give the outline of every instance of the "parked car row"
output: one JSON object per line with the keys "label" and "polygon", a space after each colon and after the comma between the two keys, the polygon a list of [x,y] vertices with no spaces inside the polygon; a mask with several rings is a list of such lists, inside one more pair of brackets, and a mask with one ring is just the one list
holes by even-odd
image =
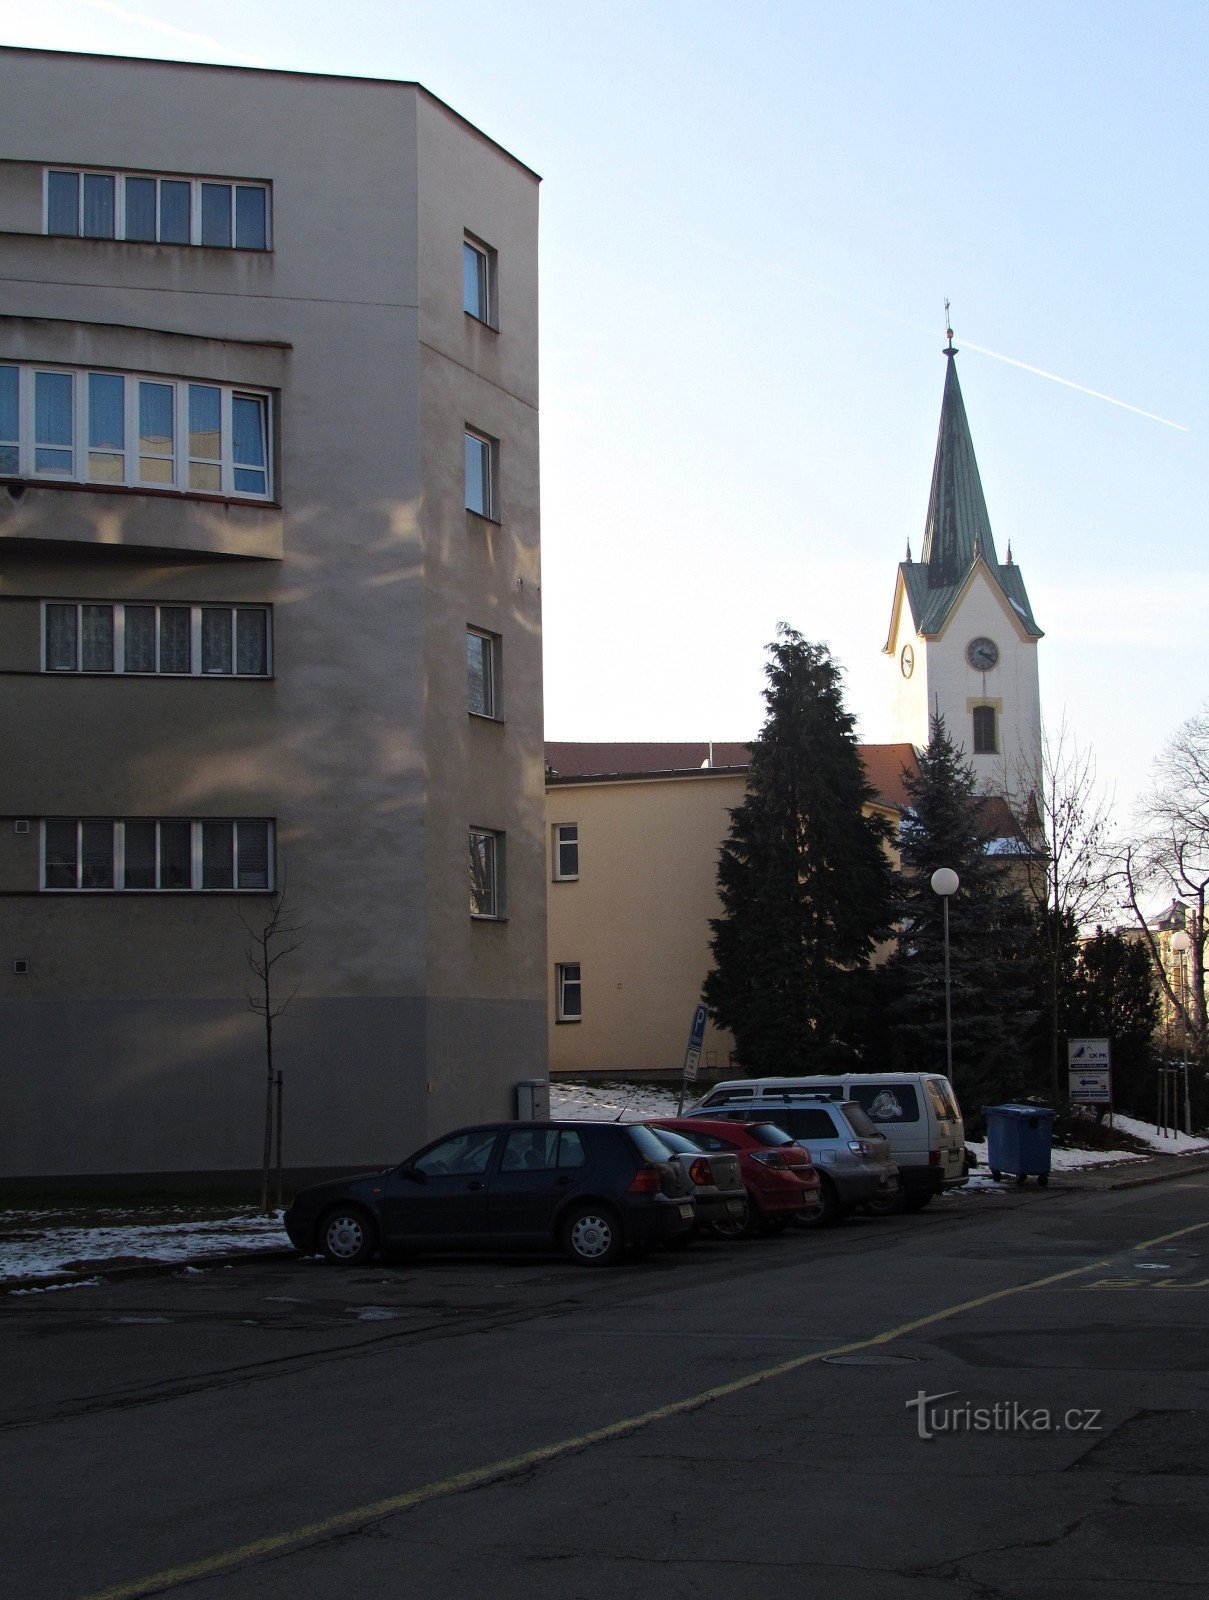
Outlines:
{"label": "parked car row", "polygon": [[[719,1085],[685,1115],[626,1124],[589,1121],[494,1123],[459,1129],[428,1145],[395,1167],[304,1188],[284,1214],[285,1229],[296,1248],[344,1266],[362,1265],[380,1250],[400,1257],[426,1248],[491,1249],[560,1248],[578,1264],[603,1265],[665,1245],[683,1246],[703,1230],[725,1239],[837,1223],[858,1206],[874,1214],[917,1208],[942,1188],[961,1181],[964,1130],[947,1079],[916,1075],[884,1075],[870,1094],[871,1079],[804,1080],[749,1080]],[[900,1170],[921,1169],[904,1188],[890,1130],[897,1126],[902,1151],[914,1157],[915,1145],[901,1136],[913,1119],[934,1144]]]}

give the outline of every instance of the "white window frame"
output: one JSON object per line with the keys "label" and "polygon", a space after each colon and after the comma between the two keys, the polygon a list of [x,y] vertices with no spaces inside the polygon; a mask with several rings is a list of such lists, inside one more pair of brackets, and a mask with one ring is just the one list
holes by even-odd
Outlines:
{"label": "white window frame", "polygon": [[[273,676],[273,607],[265,604],[227,604],[219,602],[190,603],[183,601],[81,601],[55,598],[42,600],[40,608],[40,660],[42,673],[58,677],[78,675],[97,676],[126,676],[139,679],[162,677],[200,677],[222,681],[234,678],[263,680]],[[82,607],[96,605],[110,606],[113,613],[113,666],[108,669],[83,668],[83,630]],[[126,606],[155,612],[155,668],[146,672],[127,669],[125,663]],[[161,668],[161,641],[160,612],[165,609],[190,611],[190,670],[186,673],[167,671]],[[202,670],[202,611],[225,611],[231,613],[232,669],[229,673]],[[52,606],[74,606],[76,610],[75,667],[68,669],[49,665],[48,609]],[[261,613],[265,620],[265,672],[249,673],[238,671],[238,616],[240,612]]]}
{"label": "white window frame", "polygon": [[[465,315],[496,332],[499,328],[497,279],[498,271],[498,251],[467,231],[463,238],[463,308]],[[482,314],[466,305],[465,280],[467,252],[473,252],[478,264],[478,281],[481,285],[484,310]]]}
{"label": "white window frame", "polygon": [[[159,817],[113,819],[92,817],[47,817],[39,820],[39,884],[41,892],[51,894],[166,894],[179,893],[232,894],[259,894],[275,892],[275,820],[267,818],[218,818],[190,819]],[[125,888],[125,830],[128,823],[137,824],[153,823],[156,827],[156,877],[160,874],[160,825],[166,823],[186,824],[190,829],[190,886]],[[203,826],[213,822],[232,825],[232,888],[203,887]],[[83,887],[83,828],[85,823],[109,823],[113,836],[112,884],[98,887]],[[53,822],[74,822],[76,829],[75,885],[47,885],[47,825]],[[266,829],[267,882],[264,886],[240,887],[238,881],[239,837],[242,828]]]}
{"label": "white window frame", "polygon": [[[464,427],[464,484],[466,508],[472,514],[494,522],[499,522],[499,441],[466,423]],[[470,475],[467,469],[465,444],[472,441],[484,448],[485,455],[480,455],[480,461],[485,460],[486,469],[483,478],[482,487],[484,504],[482,511],[470,503]]]}
{"label": "white window frame", "polygon": [[[0,366],[18,371],[18,472],[12,476],[35,482],[80,485],[94,489],[120,489],[272,504],[275,496],[275,411],[273,391],[243,385],[223,384],[193,375],[173,376],[101,367],[73,367],[51,362],[0,361]],[[120,450],[98,446],[95,453],[122,460],[121,480],[90,476],[89,375],[122,378],[124,439]],[[217,389],[220,396],[220,489],[202,489],[189,487],[189,388]],[[171,463],[171,482],[159,482],[140,478],[139,387],[142,382],[171,388],[174,432],[171,455],[161,457]],[[38,374],[65,375],[72,380],[72,435],[70,445],[40,445],[36,437],[36,387]],[[234,401],[247,398],[257,402],[263,421],[264,469],[234,460]],[[36,469],[37,448],[70,450],[71,471]],[[235,487],[235,473],[246,470],[265,473],[265,492]]]}
{"label": "white window frame", "polygon": [[[579,962],[555,964],[555,1020],[559,1023],[578,1023],[582,1021],[582,966]],[[573,1011],[569,1009],[567,1001],[567,989],[572,986],[579,992],[579,1007]]]}
{"label": "white window frame", "polygon": [[[239,250],[262,254],[272,251],[272,184],[262,180],[124,169],[78,167],[52,164],[43,169],[42,232],[50,237],[103,239],[157,246]],[[114,235],[84,235],[84,180],[86,176],[110,177],[115,181]],[[130,178],[155,181],[156,239],[126,239],[126,182]],[[164,181],[190,184],[190,236],[188,240],[160,240],[160,184]],[[227,245],[202,244],[202,185],[228,185],[230,192],[229,214],[231,243]],[[78,181],[77,206],[77,233],[50,235],[50,179],[52,173],[73,175]],[[263,246],[236,243],[237,189],[255,189],[264,195],[265,219],[265,242]]]}
{"label": "white window frame", "polygon": [[[577,823],[553,824],[552,856],[553,860],[553,878],[555,882],[577,881],[579,877],[579,839]],[[563,848],[573,845],[575,854],[575,867],[573,871],[564,870]]]}
{"label": "white window frame", "polygon": [[[470,914],[473,920],[486,921],[502,921],[505,916],[505,834],[500,831],[471,824],[469,831],[470,869],[471,894],[470,899]],[[488,847],[485,853],[487,870],[486,897],[487,909],[475,902],[475,853],[477,840],[485,841]]]}
{"label": "white window frame", "polygon": [[501,689],[502,685],[502,636],[468,624],[466,630],[467,645],[471,639],[479,640],[484,647],[482,652],[484,664],[484,682],[486,709],[480,710],[470,704],[470,681],[469,650],[467,650],[467,704],[468,714],[485,720],[502,721]]}

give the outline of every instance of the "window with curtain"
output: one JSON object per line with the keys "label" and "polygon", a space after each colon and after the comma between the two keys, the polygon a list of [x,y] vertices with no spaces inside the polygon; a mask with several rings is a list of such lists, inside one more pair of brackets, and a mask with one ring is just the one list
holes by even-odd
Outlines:
{"label": "window with curtain", "polygon": [[92,672],[102,673],[260,677],[270,676],[270,607],[253,605],[215,606],[114,602],[109,603],[45,601],[43,671],[61,673]]}
{"label": "window with curtain", "polygon": [[[268,393],[206,382],[145,377],[136,374],[9,364],[0,366],[0,474],[61,479],[84,483],[137,486],[188,493],[269,499],[273,496],[271,397]],[[22,417],[33,419],[33,427],[22,427]]]}
{"label": "window with curtain", "polygon": [[274,887],[273,861],[274,823],[267,819],[182,820],[139,819],[47,818],[42,823],[43,890],[238,892],[267,891]]}
{"label": "window with curtain", "polygon": [[45,232],[55,236],[122,240],[135,243],[185,244],[217,248],[264,251],[269,248],[270,187],[267,183],[200,177],[187,177],[51,168],[45,172]]}

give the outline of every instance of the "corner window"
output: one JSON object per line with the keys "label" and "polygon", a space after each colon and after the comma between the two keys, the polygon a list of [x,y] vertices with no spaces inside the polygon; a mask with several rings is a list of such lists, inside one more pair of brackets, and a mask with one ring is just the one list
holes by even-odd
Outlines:
{"label": "corner window", "polygon": [[268,499],[272,497],[270,396],[266,393],[201,382],[145,377],[135,374],[26,365],[0,365],[0,474],[115,486],[139,486],[179,492]]}
{"label": "corner window", "polygon": [[998,752],[996,717],[996,709],[988,704],[973,707],[973,751],[977,754],[993,754]]}
{"label": "corner window", "polygon": [[472,827],[469,831],[470,884],[470,913],[474,918],[497,919],[503,917],[504,851],[504,835],[499,832]]}
{"label": "corner window", "polygon": [[493,329],[498,329],[496,286],[497,254],[493,249],[467,234],[463,244],[463,306],[466,313]]}
{"label": "corner window", "polygon": [[198,891],[261,891],[273,888],[273,823],[263,819],[234,819],[219,821],[71,818],[47,818],[42,823],[42,886],[43,890]]}
{"label": "corner window", "polygon": [[477,433],[467,428],[464,435],[465,465],[465,504],[467,509],[490,520],[498,520],[498,441]]}
{"label": "corner window", "polygon": [[196,245],[219,248],[263,251],[269,248],[269,185],[198,177],[175,177],[66,169],[48,169],[45,178],[45,232],[50,236],[95,238],[148,243]]}
{"label": "corner window", "polygon": [[554,826],[553,834],[554,876],[555,881],[567,881],[579,879],[579,845],[577,824],[560,824]]}
{"label": "corner window", "polygon": [[578,1022],[582,1020],[581,997],[581,965],[577,963],[565,963],[556,965],[556,1022]]}
{"label": "corner window", "polygon": [[498,720],[501,715],[500,704],[500,653],[501,640],[497,635],[469,627],[466,632],[467,676],[467,704],[470,714]]}
{"label": "corner window", "polygon": [[103,673],[151,675],[265,677],[270,673],[270,608],[262,606],[193,606],[114,602],[106,604],[48,601],[43,606],[43,671],[58,673]]}

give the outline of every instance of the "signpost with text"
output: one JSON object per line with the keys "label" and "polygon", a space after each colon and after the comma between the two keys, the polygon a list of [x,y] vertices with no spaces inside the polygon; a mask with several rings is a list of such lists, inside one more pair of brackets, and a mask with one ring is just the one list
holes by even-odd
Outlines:
{"label": "signpost with text", "polygon": [[700,1061],[701,1049],[707,1017],[707,1009],[704,1004],[699,1004],[694,1013],[684,1060],[682,1080],[677,1110],[677,1116],[682,1112],[687,1086],[691,1083],[695,1082]]}
{"label": "signpost with text", "polygon": [[1068,1039],[1069,1098],[1073,1104],[1108,1105],[1111,1117],[1112,1095],[1111,1072],[1111,1045],[1109,1039]]}

